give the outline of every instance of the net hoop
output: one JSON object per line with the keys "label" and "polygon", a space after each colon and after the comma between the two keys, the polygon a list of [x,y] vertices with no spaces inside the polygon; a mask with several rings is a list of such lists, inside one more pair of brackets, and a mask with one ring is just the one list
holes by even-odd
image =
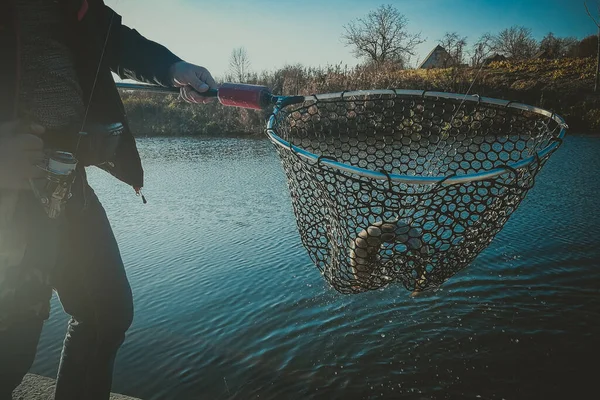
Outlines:
{"label": "net hoop", "polygon": [[391,89],[381,90],[363,90],[304,96],[303,101],[315,101],[358,96],[387,95],[404,96],[418,98],[449,99],[464,102],[473,102],[479,104],[486,104],[536,113],[555,121],[560,127],[560,131],[556,139],[534,155],[515,162],[509,163],[504,166],[476,173],[444,176],[416,176],[396,174],[386,174],[376,171],[350,165],[326,158],[322,158],[315,154],[293,144],[285,140],[278,135],[275,128],[278,114],[290,104],[288,103],[283,107],[276,106],[268,121],[266,132],[270,140],[276,145],[293,152],[297,155],[310,161],[317,162],[337,170],[354,174],[371,179],[392,181],[398,183],[425,185],[431,185],[440,183],[453,184],[480,181],[492,179],[510,171],[522,169],[547,156],[558,148],[567,131],[568,126],[562,117],[550,111],[537,107],[505,100],[477,96],[443,92],[415,90]]}

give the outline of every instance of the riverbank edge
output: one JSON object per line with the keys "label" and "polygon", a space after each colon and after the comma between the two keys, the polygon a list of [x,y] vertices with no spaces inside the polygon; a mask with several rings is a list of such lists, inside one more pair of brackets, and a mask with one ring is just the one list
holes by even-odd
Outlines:
{"label": "riverbank edge", "polygon": [[[55,385],[55,380],[53,379],[33,374],[27,374],[20,385],[13,393],[13,400],[49,400],[53,398],[54,387]],[[111,394],[110,400],[142,400],[140,399],[118,394]]]}

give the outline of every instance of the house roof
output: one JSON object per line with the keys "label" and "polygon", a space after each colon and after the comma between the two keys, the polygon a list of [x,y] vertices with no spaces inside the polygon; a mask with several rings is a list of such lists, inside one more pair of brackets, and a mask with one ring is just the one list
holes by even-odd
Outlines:
{"label": "house roof", "polygon": [[436,47],[431,50],[431,51],[420,64],[418,67],[418,68],[422,68],[425,63],[437,52],[443,52],[449,55],[447,51],[441,45],[437,45]]}

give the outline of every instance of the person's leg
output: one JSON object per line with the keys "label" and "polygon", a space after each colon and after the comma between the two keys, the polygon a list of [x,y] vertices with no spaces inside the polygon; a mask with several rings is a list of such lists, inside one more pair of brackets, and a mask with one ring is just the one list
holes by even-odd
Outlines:
{"label": "person's leg", "polygon": [[72,316],[65,340],[57,381],[55,396],[56,400],[79,399],[93,400],[109,398],[115,357],[133,318],[133,304],[131,290],[125,272],[118,246],[103,207],[89,186],[86,192],[88,205],[87,210],[81,211],[77,207],[67,208],[68,228],[61,239],[61,247],[56,274],[53,278],[53,283],[65,311]]}
{"label": "person's leg", "polygon": [[13,391],[20,383],[31,367],[35,358],[37,346],[42,329],[44,319],[33,317],[10,321],[9,328],[0,331],[0,400],[11,400]]}
{"label": "person's leg", "polygon": [[52,288],[49,282],[49,275],[56,259],[59,222],[51,220],[47,217],[40,204],[31,193],[22,193],[19,197],[16,210],[7,226],[5,220],[1,230],[0,255],[0,400],[10,400],[12,391],[19,385],[33,363],[43,324],[49,314],[49,304],[52,293]]}

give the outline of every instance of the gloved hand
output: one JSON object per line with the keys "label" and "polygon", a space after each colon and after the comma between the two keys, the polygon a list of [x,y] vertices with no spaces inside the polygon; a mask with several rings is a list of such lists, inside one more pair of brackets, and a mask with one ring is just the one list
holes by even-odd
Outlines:
{"label": "gloved hand", "polygon": [[183,60],[172,65],[169,70],[170,78],[174,86],[181,88],[181,97],[188,102],[197,104],[206,103],[215,99],[204,97],[198,94],[205,92],[210,88],[217,89],[215,81],[208,70],[205,68],[188,63]]}
{"label": "gloved hand", "polygon": [[36,124],[30,124],[20,120],[4,123],[0,123],[0,189],[30,189],[29,179],[43,176],[44,171],[37,167],[36,164],[43,160],[43,142],[40,137],[45,131],[44,127]]}

